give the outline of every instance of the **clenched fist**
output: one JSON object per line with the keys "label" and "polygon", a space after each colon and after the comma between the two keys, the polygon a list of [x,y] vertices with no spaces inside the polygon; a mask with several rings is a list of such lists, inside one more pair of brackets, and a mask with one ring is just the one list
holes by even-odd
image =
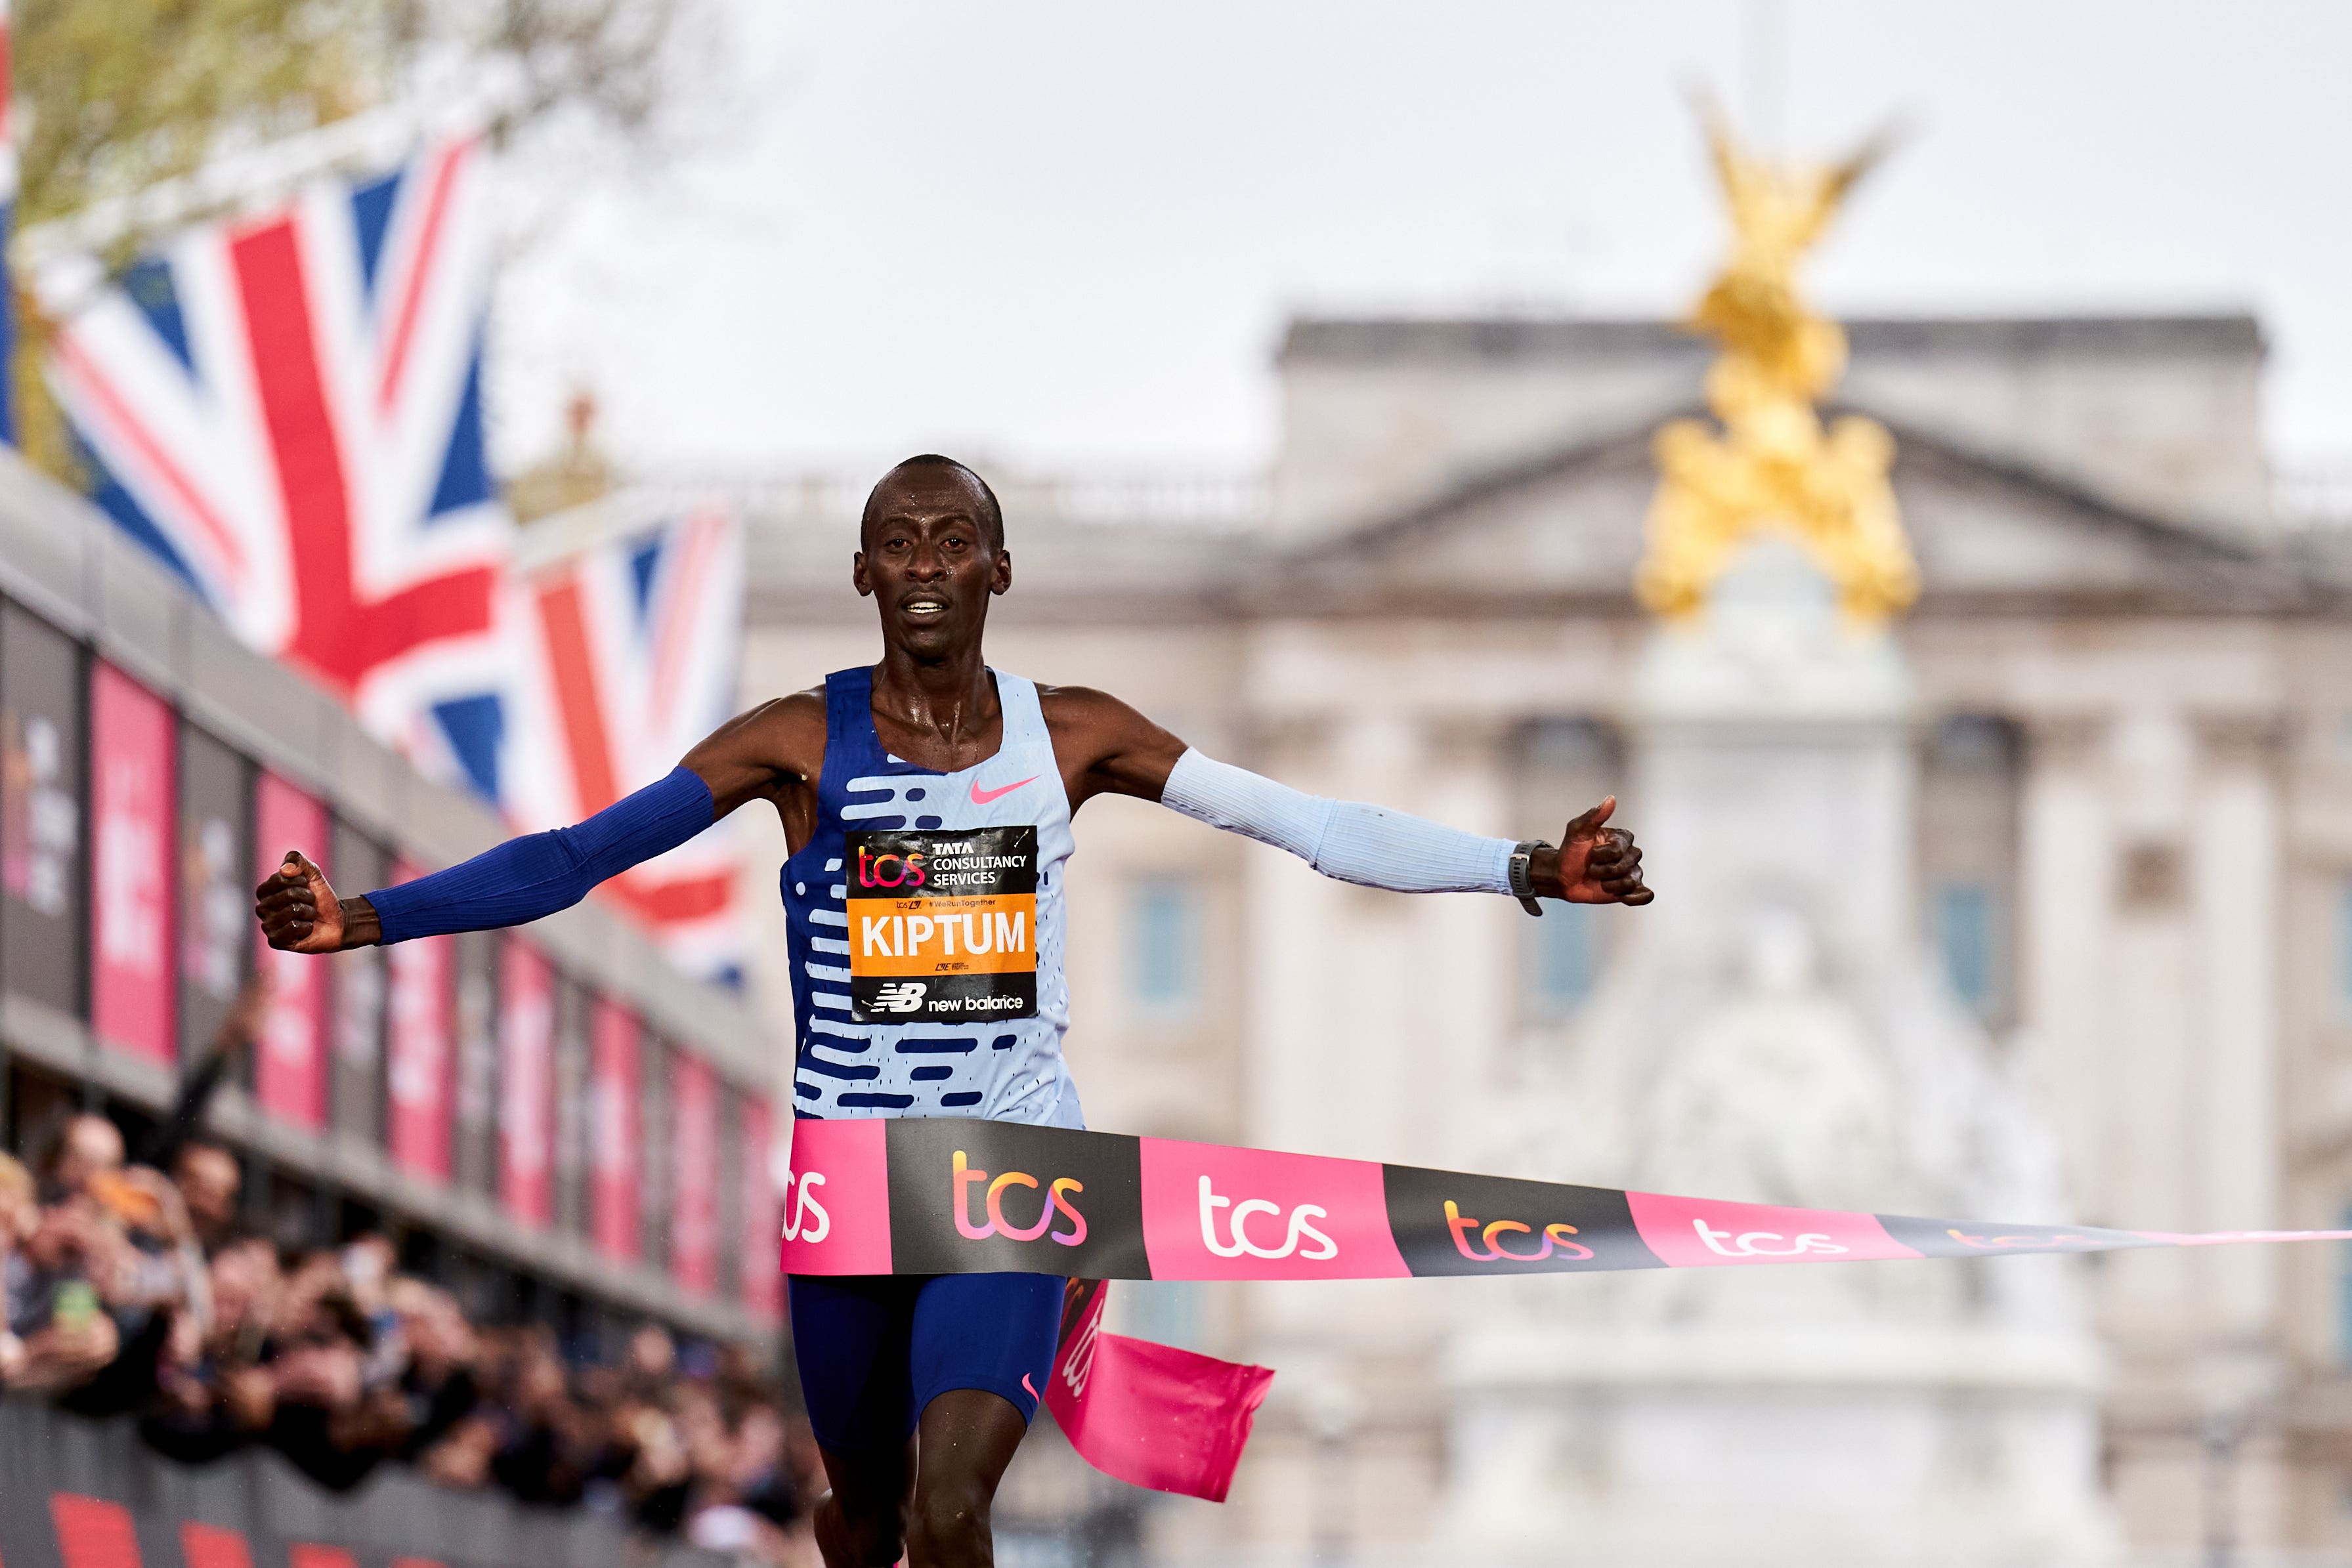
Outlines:
{"label": "clenched fist", "polygon": [[1529,870],[1538,895],[1586,904],[1621,904],[1636,906],[1650,904],[1655,895],[1643,883],[1641,869],[1642,852],[1630,831],[1604,826],[1615,810],[1616,800],[1612,795],[1568,823],[1557,851],[1538,852]]}
{"label": "clenched fist", "polygon": [[381,938],[375,911],[365,898],[339,899],[322,871],[298,851],[289,850],[278,870],[257,888],[255,912],[271,948],[310,954],[324,954],[373,944]]}

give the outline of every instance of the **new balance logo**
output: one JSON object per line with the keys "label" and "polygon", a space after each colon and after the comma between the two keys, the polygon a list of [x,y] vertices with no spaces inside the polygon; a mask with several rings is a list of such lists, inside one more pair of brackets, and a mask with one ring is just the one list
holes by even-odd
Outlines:
{"label": "new balance logo", "polygon": [[922,1010],[928,984],[918,980],[885,984],[879,988],[873,1001],[867,1004],[867,1011],[884,1013],[911,1013]]}

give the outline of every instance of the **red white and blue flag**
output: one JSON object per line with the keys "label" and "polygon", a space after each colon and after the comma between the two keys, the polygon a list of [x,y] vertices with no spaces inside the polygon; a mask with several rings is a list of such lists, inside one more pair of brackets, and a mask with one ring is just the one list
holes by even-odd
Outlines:
{"label": "red white and blue flag", "polygon": [[387,176],[314,179],[277,207],[188,229],[110,279],[89,256],[44,265],[35,283],[58,325],[48,375],[84,453],[99,504],[207,601],[245,643],[300,668],[347,702],[369,729],[437,776],[464,779],[497,800],[501,708],[497,590],[512,528],[491,482],[483,439],[481,362],[494,243],[485,152],[475,138],[435,141]]}
{"label": "red white and blue flag", "polygon": [[[667,774],[695,744],[735,713],[744,582],[743,540],[738,521],[715,506],[686,508],[511,577],[506,606],[516,668],[501,774],[504,807],[518,828],[538,831],[575,822]],[[722,825],[605,884],[604,892],[650,927],[675,966],[703,977],[728,981],[740,973],[746,932],[737,894],[740,857],[726,823]],[[561,534],[568,520],[558,517],[533,526]],[[606,517],[628,505],[625,498],[596,508]]]}
{"label": "red white and blue flag", "polygon": [[[733,710],[744,580],[740,528],[718,509],[648,514],[642,528],[604,528],[616,505],[539,525],[551,538],[584,523],[600,542],[528,570],[514,564],[515,531],[492,484],[484,444],[481,360],[494,241],[487,163],[478,141],[458,137],[430,144],[389,176],[316,179],[268,211],[194,227],[110,278],[86,256],[45,264],[36,282],[58,325],[47,372],[81,445],[97,502],[213,607],[245,643],[302,669],[352,706],[368,728],[437,777],[467,781],[524,831],[571,824],[656,778]],[[679,967],[714,978],[739,971],[743,951],[733,842],[718,831],[614,881],[605,894],[649,926]]]}

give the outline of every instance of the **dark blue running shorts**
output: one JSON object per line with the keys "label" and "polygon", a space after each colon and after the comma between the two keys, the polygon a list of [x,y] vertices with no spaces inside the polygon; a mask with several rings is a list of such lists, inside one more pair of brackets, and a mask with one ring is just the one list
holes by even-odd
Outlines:
{"label": "dark blue running shorts", "polygon": [[813,1430],[820,1445],[837,1453],[900,1448],[912,1434],[921,1412],[936,1396],[954,1389],[978,1389],[998,1394],[1033,1420],[1056,1348],[1065,1281],[1055,1276],[1017,1272],[931,1276],[793,1276],[789,1279],[790,1310],[796,1361]]}

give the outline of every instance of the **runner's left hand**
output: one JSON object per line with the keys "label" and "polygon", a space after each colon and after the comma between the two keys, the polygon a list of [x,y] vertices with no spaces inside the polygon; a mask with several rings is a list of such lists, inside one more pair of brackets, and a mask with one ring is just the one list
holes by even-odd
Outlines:
{"label": "runner's left hand", "polygon": [[1538,896],[1583,904],[1648,904],[1655,894],[1642,883],[1642,852],[1630,831],[1605,826],[1616,807],[1613,795],[1567,823],[1558,851],[1538,852],[1529,870]]}

